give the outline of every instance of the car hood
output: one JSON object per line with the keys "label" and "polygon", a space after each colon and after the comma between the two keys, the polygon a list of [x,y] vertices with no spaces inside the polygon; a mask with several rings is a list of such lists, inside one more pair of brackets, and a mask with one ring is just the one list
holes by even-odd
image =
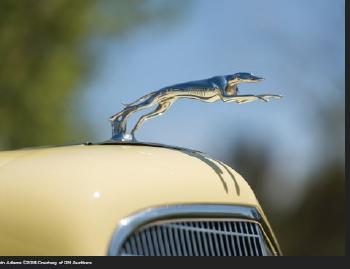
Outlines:
{"label": "car hood", "polygon": [[8,255],[105,255],[113,232],[121,219],[141,210],[152,207],[180,204],[231,204],[253,206],[262,212],[256,197],[247,183],[238,173],[226,165],[196,151],[181,149],[159,147],[148,145],[78,145],[72,146],[21,150],[0,152],[0,254]]}

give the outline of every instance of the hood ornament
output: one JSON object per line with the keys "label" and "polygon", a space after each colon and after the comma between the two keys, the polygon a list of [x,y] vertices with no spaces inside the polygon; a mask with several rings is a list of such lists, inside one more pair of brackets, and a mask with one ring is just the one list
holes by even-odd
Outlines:
{"label": "hood ornament", "polygon": [[[221,100],[224,102],[234,102],[239,104],[251,102],[257,100],[261,100],[267,102],[271,99],[281,99],[281,95],[266,94],[262,95],[238,95],[238,84],[243,83],[254,83],[263,80],[263,78],[255,76],[249,73],[235,73],[237,74],[222,76],[215,76],[208,79],[194,81],[172,85],[150,93],[129,104],[125,104],[124,109],[112,116],[110,120],[112,127],[112,141],[136,142],[135,133],[146,120],[159,116],[166,112],[177,99],[184,98],[194,99],[206,102],[215,102]],[[140,118],[130,133],[127,132],[127,122],[131,115],[139,111],[157,105],[155,110],[140,117]]]}

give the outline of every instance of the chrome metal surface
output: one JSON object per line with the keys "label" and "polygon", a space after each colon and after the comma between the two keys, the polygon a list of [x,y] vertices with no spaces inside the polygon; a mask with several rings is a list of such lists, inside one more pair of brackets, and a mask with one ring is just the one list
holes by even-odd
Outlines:
{"label": "chrome metal surface", "polygon": [[[238,84],[243,83],[260,82],[263,78],[258,77],[248,73],[235,73],[237,74],[222,76],[216,76],[208,79],[188,82],[165,87],[157,91],[152,92],[140,98],[134,102],[129,104],[126,104],[124,109],[112,116],[110,119],[112,126],[112,140],[119,141],[135,141],[135,132],[147,120],[161,115],[169,109],[175,101],[181,98],[185,98],[194,99],[206,102],[215,102],[221,100],[224,102],[234,102],[240,104],[250,102],[257,100],[262,100],[266,102],[273,98],[278,99],[283,96],[270,94],[258,95],[238,95]],[[131,115],[139,111],[155,105],[158,107],[153,111],[143,116],[138,120],[131,133],[127,133],[127,122]]]}
{"label": "chrome metal surface", "polygon": [[259,213],[256,209],[251,207],[220,205],[180,205],[156,208],[146,210],[122,220],[112,238],[109,249],[108,255],[114,256],[116,255],[159,256],[254,256],[281,255],[279,248],[268,225],[264,221]]}
{"label": "chrome metal surface", "polygon": [[[253,221],[230,219],[213,220],[193,219],[185,220],[177,219],[173,221],[161,222],[156,222],[146,226],[136,231],[128,237],[117,254],[121,256],[212,256],[264,256],[271,255],[264,241],[259,224]],[[139,248],[134,242],[140,241]],[[167,236],[167,241],[163,241]],[[192,250],[196,248],[196,253]]]}

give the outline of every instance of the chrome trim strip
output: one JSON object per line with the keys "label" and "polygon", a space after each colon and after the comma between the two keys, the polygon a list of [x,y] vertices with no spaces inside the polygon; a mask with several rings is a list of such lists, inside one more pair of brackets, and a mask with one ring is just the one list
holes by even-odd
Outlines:
{"label": "chrome trim strip", "polygon": [[269,225],[266,223],[257,209],[253,207],[233,205],[213,205],[209,204],[207,205],[203,204],[199,205],[196,204],[192,205],[174,205],[148,209],[132,215],[121,220],[117,228],[113,234],[108,250],[108,256],[115,256],[120,250],[127,237],[140,227],[156,221],[168,220],[182,218],[192,218],[190,217],[198,218],[202,217],[207,218],[237,218],[256,221],[262,228],[263,237],[271,250],[272,254],[278,256],[282,255],[278,244],[272,235]]}

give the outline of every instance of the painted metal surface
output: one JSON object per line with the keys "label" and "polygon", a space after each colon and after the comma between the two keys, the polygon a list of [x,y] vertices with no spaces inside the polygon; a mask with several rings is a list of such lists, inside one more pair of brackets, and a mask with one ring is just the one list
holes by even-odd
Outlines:
{"label": "painted metal surface", "polygon": [[196,152],[144,145],[78,145],[76,146],[58,147],[0,152],[0,255],[106,255],[111,238],[120,220],[134,213],[148,208],[171,205],[200,204],[242,205],[255,207],[263,214],[256,197],[247,183],[237,172],[224,164]]}

